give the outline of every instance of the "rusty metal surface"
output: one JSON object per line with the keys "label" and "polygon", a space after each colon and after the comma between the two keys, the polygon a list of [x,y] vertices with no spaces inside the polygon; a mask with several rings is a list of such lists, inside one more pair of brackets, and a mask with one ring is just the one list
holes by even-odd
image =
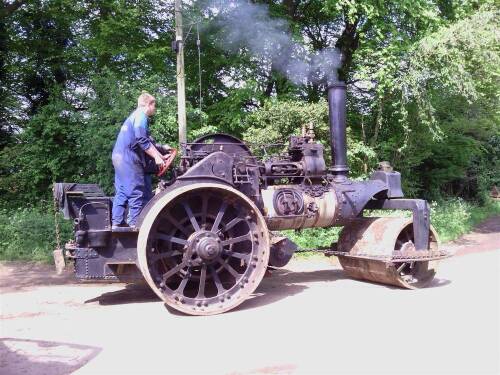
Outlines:
{"label": "rusty metal surface", "polygon": [[269,265],[275,267],[284,267],[291,260],[293,255],[297,249],[297,245],[286,237],[277,235],[271,232],[271,245],[270,250]]}
{"label": "rusty metal surface", "polygon": [[387,218],[362,218],[354,221],[352,225],[343,229],[340,235],[336,250],[330,252],[331,255],[336,255],[347,274],[353,278],[397,286],[410,289],[414,289],[424,287],[430,283],[435,275],[438,260],[448,258],[450,254],[438,250],[437,236],[432,227],[429,236],[429,249],[416,251],[413,242],[413,231],[411,219],[403,218],[385,217]]}

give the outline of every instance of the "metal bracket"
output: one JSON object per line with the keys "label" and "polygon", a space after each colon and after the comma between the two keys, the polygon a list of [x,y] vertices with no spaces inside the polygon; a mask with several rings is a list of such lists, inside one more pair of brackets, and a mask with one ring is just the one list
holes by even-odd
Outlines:
{"label": "metal bracket", "polygon": [[384,200],[372,200],[364,207],[367,209],[412,210],[413,214],[413,226],[415,246],[415,250],[427,250],[429,247],[430,214],[430,209],[427,201],[419,199],[388,199]]}
{"label": "metal bracket", "polygon": [[74,251],[73,256],[73,258],[78,259],[92,259],[97,258],[100,256],[99,255],[95,249],[91,248],[78,248]]}

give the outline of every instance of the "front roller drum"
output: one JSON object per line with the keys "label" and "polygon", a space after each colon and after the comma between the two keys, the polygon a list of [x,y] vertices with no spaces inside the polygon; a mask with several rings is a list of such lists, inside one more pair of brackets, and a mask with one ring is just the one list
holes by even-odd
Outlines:
{"label": "front roller drum", "polygon": [[270,240],[265,222],[257,207],[244,195],[231,187],[215,183],[197,183],[176,188],[168,192],[153,205],[141,225],[138,241],[138,257],[140,268],[146,280],[155,293],[169,306],[182,312],[193,315],[209,315],[221,313],[234,308],[250,296],[262,280],[268,264]]}
{"label": "front roller drum", "polygon": [[[409,289],[418,289],[429,285],[435,276],[438,260],[418,260],[418,256],[411,260],[400,261],[403,257],[394,254],[403,254],[409,250],[413,255],[418,254],[414,249],[413,225],[411,219],[386,217],[388,218],[362,218],[345,227],[340,234],[338,244],[338,250],[346,255],[338,256],[341,265],[349,276],[358,279],[396,286]],[[432,226],[429,233],[429,248],[425,253],[437,253],[438,247],[438,237]]]}

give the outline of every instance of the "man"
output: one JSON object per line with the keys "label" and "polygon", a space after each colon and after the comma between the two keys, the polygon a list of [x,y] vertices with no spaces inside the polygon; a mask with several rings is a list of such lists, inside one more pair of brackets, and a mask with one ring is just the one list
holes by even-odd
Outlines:
{"label": "man", "polygon": [[115,196],[113,201],[112,218],[112,224],[114,228],[124,224],[124,216],[127,203],[129,209],[127,223],[130,227],[135,227],[137,219],[142,208],[152,197],[151,176],[146,173],[146,157],[151,157],[158,167],[162,167],[166,157],[160,153],[149,134],[148,123],[148,117],[152,116],[156,110],[155,98],[148,93],[144,92],[138,97],[138,107],[125,121],[120,130],[112,154],[112,160],[115,171]]}

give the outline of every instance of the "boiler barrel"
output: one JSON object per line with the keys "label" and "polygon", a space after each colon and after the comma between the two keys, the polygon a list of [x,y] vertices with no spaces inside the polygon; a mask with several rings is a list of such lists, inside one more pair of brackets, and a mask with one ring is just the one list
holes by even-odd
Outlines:
{"label": "boiler barrel", "polygon": [[334,190],[328,190],[320,193],[312,191],[308,193],[294,185],[275,185],[261,190],[266,222],[270,230],[298,229],[316,227],[329,227],[335,224],[338,214],[337,196]]}

